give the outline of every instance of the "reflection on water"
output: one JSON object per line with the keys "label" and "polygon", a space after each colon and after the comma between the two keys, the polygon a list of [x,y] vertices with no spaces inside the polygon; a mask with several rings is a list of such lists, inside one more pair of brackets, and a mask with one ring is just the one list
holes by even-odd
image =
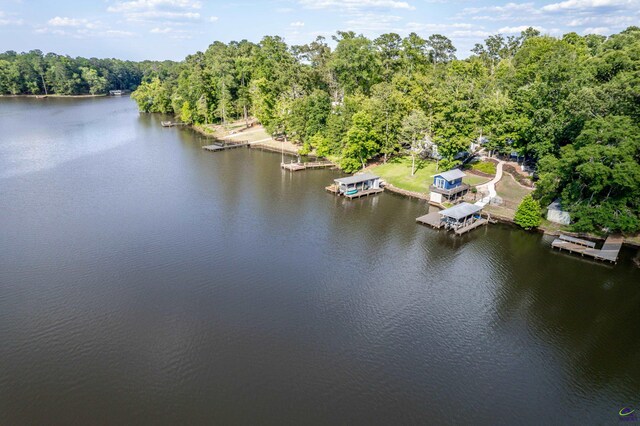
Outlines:
{"label": "reflection on water", "polygon": [[0,99],[0,286],[0,424],[351,423],[525,423],[602,423],[616,421],[621,406],[640,404],[640,272],[631,265],[632,252],[624,251],[622,261],[615,268],[549,250],[549,238],[494,224],[461,237],[417,225],[414,220],[429,208],[422,202],[387,194],[349,202],[323,191],[338,173],[326,169],[292,173],[279,170],[280,155],[246,148],[209,154],[199,148],[207,141],[188,130],[161,128],[160,117],[137,113],[130,99],[82,100]]}

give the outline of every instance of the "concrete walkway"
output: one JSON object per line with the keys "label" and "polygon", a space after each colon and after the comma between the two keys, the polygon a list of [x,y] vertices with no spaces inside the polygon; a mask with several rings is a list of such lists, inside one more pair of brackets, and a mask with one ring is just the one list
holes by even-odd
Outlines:
{"label": "concrete walkway", "polygon": [[502,178],[503,172],[503,165],[506,161],[499,161],[496,170],[496,175],[492,180],[485,184],[478,186],[477,189],[480,192],[489,192],[488,196],[475,203],[476,206],[485,207],[491,200],[491,199],[496,197],[497,193],[495,189],[495,184]]}

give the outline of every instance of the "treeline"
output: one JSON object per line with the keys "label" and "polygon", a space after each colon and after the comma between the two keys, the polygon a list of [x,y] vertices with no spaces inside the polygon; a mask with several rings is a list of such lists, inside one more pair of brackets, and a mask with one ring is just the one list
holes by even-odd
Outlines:
{"label": "treeline", "polygon": [[205,51],[187,57],[171,76],[148,79],[133,95],[143,111],[173,112],[187,123],[218,123],[252,114],[270,131],[300,142],[306,151],[315,149],[319,155],[335,155],[344,171],[353,172],[375,157],[387,158],[398,153],[437,150],[443,168],[456,166],[459,152],[468,150],[472,142],[481,142],[487,150],[526,157],[537,169],[538,180],[535,196],[543,206],[559,196],[574,218],[573,228],[578,231],[615,231],[634,232],[640,230],[640,28],[631,27],[613,36],[567,34],[560,38],[545,36],[531,28],[516,36],[493,35],[474,47],[470,58],[458,61],[453,43],[441,34],[423,38],[414,33],[404,38],[392,33],[371,40],[351,32],[337,32],[333,50],[321,36],[308,45],[288,47],[280,37],[266,37],[258,44],[248,42],[214,43]]}
{"label": "treeline", "polygon": [[17,53],[11,50],[0,54],[0,94],[21,95],[36,95],[55,94],[64,95],[103,94],[111,90],[135,90],[144,78],[151,78],[156,77],[165,78],[177,64],[171,61],[160,62],[150,61],[136,62],[111,59],[84,58],[80,57],[74,58],[53,53],[44,54],[39,50],[33,50],[26,53]]}

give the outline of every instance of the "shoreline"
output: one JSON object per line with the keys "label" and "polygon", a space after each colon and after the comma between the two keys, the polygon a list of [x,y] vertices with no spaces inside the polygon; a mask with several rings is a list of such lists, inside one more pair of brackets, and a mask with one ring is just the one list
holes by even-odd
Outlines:
{"label": "shoreline", "polygon": [[[540,226],[533,231],[544,235],[553,236],[557,236],[564,234],[578,238],[582,238],[600,242],[604,242],[606,238],[591,234],[567,231],[562,231],[555,229],[551,229]],[[392,184],[387,182],[384,187],[385,191],[388,189],[390,193],[410,199],[414,199],[429,202],[429,198],[428,194],[412,191],[397,187]],[[284,153],[288,155],[299,155],[298,151],[292,149],[274,146],[263,142],[253,142],[249,144],[249,148],[278,153]],[[517,229],[521,229],[512,218],[497,214],[491,214],[491,218],[503,224],[512,226]],[[205,131],[200,125],[187,125],[187,127],[195,131],[200,135],[217,140],[222,140],[212,134]],[[622,245],[631,248],[640,248],[640,244],[625,238]],[[530,188],[521,184],[510,171],[507,171],[519,185],[528,188]],[[471,173],[479,176],[483,176],[487,174],[481,172],[479,173]],[[366,168],[367,171],[371,165],[368,165]]]}
{"label": "shoreline", "polygon": [[34,98],[38,99],[57,98],[89,98],[108,97],[108,94],[97,94],[93,95],[89,94],[75,95],[63,95],[59,94],[39,95],[28,94],[10,95],[4,94],[0,96],[0,98]]}
{"label": "shoreline", "polygon": [[[268,141],[259,141],[249,142],[249,147],[252,149],[260,149],[266,151],[275,152],[279,153],[284,152],[285,154],[298,156],[299,154],[297,146],[295,149],[282,146],[282,142],[277,141],[273,140],[270,141],[281,146],[275,146],[268,143]],[[212,132],[208,132],[205,127],[195,124],[191,124],[186,126],[199,134],[205,137],[220,141],[226,140],[218,137]],[[236,135],[241,134],[241,132],[234,134]],[[308,155],[309,157],[313,157],[312,155]]]}
{"label": "shoreline", "polygon": [[[521,228],[509,217],[498,214],[490,213],[491,218],[502,224],[509,225],[517,229],[527,232],[535,232],[550,236],[558,236],[562,234],[578,238],[586,239],[599,242],[604,242],[607,238],[586,233],[555,230],[549,229],[541,226],[531,231],[527,231]],[[385,191],[388,190],[393,194],[410,199],[414,199],[429,202],[429,197],[425,194],[407,190],[393,186],[392,184],[387,183],[384,187]],[[633,242],[624,237],[623,246],[633,249],[640,249],[640,243]]]}

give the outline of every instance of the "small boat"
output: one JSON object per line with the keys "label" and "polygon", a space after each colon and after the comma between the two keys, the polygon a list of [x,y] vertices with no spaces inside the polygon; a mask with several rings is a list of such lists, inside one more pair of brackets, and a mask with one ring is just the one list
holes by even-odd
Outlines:
{"label": "small boat", "polygon": [[346,195],[353,195],[359,192],[358,191],[358,190],[354,188],[355,189],[350,189],[345,192]]}
{"label": "small boat", "polygon": [[171,127],[175,124],[169,121],[161,121],[161,125],[164,127]]}

